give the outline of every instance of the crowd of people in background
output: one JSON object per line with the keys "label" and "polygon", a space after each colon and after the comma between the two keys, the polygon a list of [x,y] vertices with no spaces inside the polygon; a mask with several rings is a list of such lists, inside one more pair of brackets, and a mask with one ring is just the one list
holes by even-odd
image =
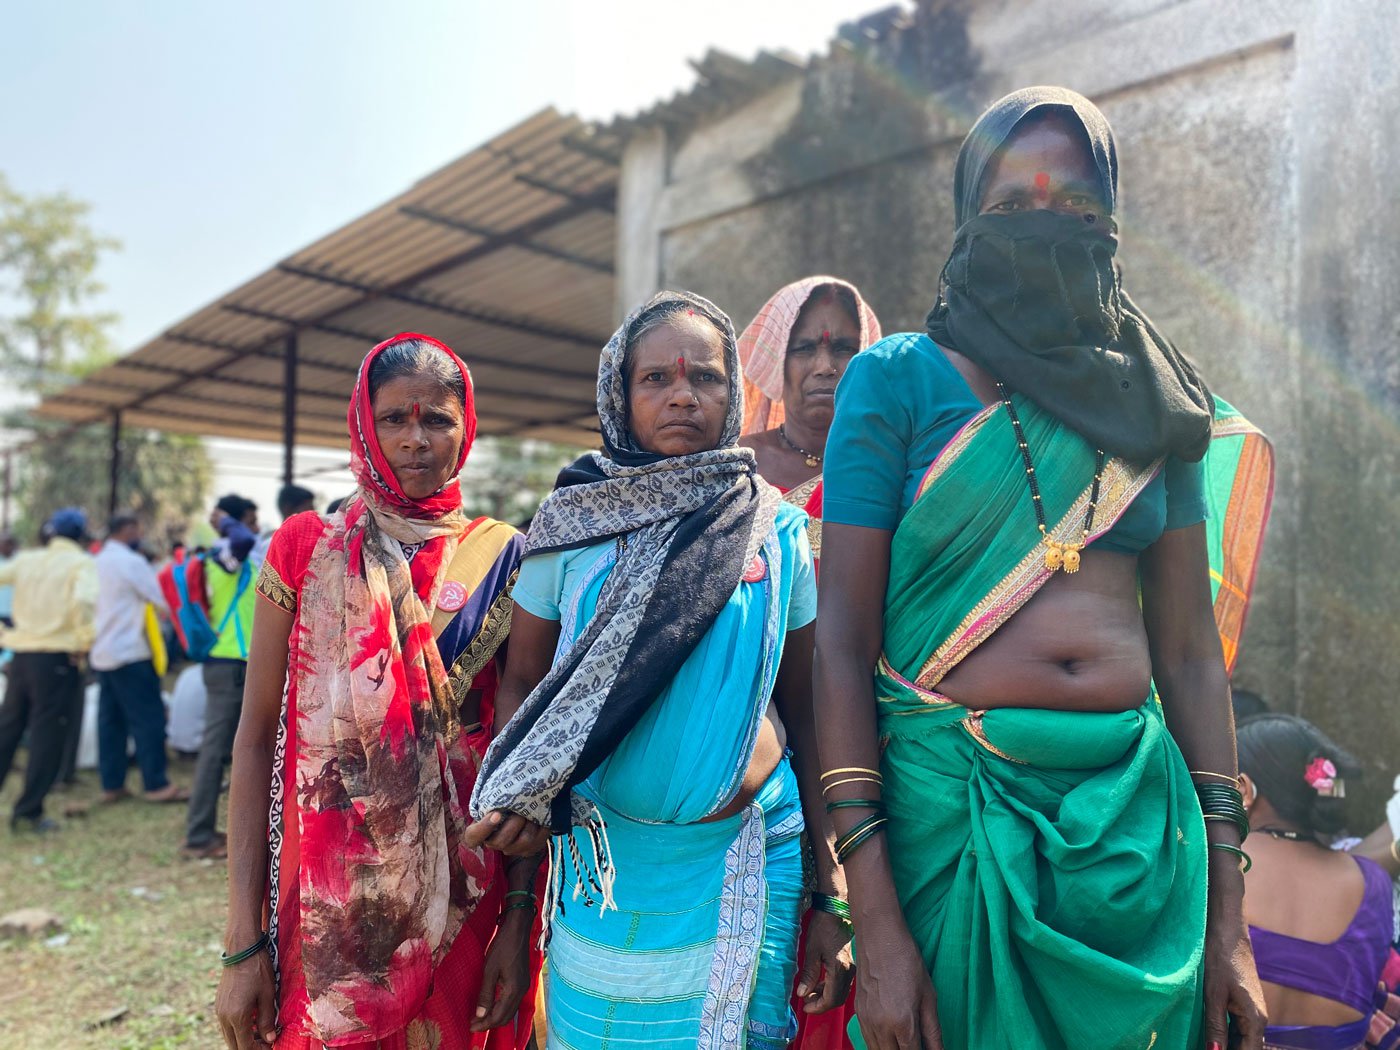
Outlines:
{"label": "crowd of people in background", "polygon": [[[467,365],[437,339],[406,332],[371,349],[360,366],[347,417],[356,493],[318,515],[305,488],[283,489],[280,529],[263,533],[254,503],[229,494],[212,509],[215,542],[156,571],[135,516],[117,513],[95,558],[81,510],[55,512],[33,551],[0,542],[0,608],[11,658],[0,722],[0,782],[26,734],[30,754],[11,823],[17,834],[58,831],[44,797],[73,772],[88,664],[99,680],[97,736],[103,802],[125,801],[132,755],[145,802],[187,804],[186,857],[229,860],[229,910],[216,1013],[227,1046],[527,1049],[543,1009],[550,1045],[915,1050],[934,1047],[1393,1048],[1400,1044],[1399,792],[1380,818],[1342,811],[1359,763],[1312,724],[1230,687],[1272,489],[1272,448],[1130,300],[1115,269],[1117,154],[1109,124],[1087,98],[1047,87],[1011,94],[983,114],[959,153],[954,190],[960,228],[924,331],[887,336],[859,288],[824,274],[781,287],[740,334],[717,304],[690,292],[661,292],[631,312],[599,355],[601,449],[566,467],[527,529],[464,514],[458,478],[476,435],[476,403]],[[169,779],[167,745],[199,737],[189,797]],[[162,700],[168,645],[199,661]],[[230,828],[216,827],[227,773]]]}
{"label": "crowd of people in background", "polygon": [[[23,787],[10,818],[11,831],[53,834],[64,826],[44,805],[54,788],[74,785],[83,745],[93,752],[100,784],[99,803],[111,805],[134,797],[127,784],[133,759],[140,775],[140,799],[151,804],[188,804],[187,857],[223,858],[225,836],[214,827],[239,716],[254,604],[251,582],[271,539],[271,530],[260,533],[256,503],[232,493],[219,499],[210,516],[216,542],[189,552],[178,542],[163,557],[146,541],[145,524],[135,512],[121,511],[109,518],[103,540],[94,541],[85,510],[62,507],[42,524],[36,546],[24,550],[13,533],[0,534],[0,644],[6,652],[4,701],[0,708],[0,783],[7,777],[21,743],[28,742]],[[189,657],[173,614],[181,599],[162,575],[187,560],[200,563],[197,602],[205,607],[214,637],[209,649],[180,669]],[[283,518],[310,508],[315,494],[300,485],[287,485],[277,498]],[[169,749],[195,759],[192,792],[173,783],[168,774]],[[164,676],[178,668],[171,691],[165,690]]]}

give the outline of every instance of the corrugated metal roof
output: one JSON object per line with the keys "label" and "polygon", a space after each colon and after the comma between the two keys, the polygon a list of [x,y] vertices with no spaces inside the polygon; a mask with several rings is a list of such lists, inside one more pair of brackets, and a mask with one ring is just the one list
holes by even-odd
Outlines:
{"label": "corrugated metal roof", "polygon": [[808,63],[795,53],[784,49],[760,51],[753,60],[745,60],[712,47],[702,59],[689,61],[697,76],[697,83],[673,96],[632,116],[619,117],[597,131],[597,144],[615,153],[635,129],[657,125],[683,129],[703,119],[711,119],[736,109],[781,84],[802,75],[808,69]]}
{"label": "corrugated metal roof", "polygon": [[478,396],[479,432],[596,445],[594,390],[597,354],[613,328],[617,151],[591,125],[548,108],[416,183],[411,189],[288,258],[186,318],[133,352],[41,403],[38,414],[77,423],[105,421],[120,411],[124,425],[280,442],[283,424],[284,354],[289,335],[297,338],[296,440],[301,444],[344,446],[345,408],[357,366],[369,346],[403,329],[428,332],[454,348],[470,365]]}

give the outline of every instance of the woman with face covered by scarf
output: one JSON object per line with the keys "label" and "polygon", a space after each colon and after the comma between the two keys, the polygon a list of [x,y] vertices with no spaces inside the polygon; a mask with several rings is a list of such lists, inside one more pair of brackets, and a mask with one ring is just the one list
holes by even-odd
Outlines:
{"label": "woman with face covered by scarf", "polygon": [[1031,88],[1003,98],[977,121],[959,153],[954,184],[959,227],[926,333],[891,336],[854,359],[839,389],[824,478],[825,542],[816,663],[816,705],[825,781],[854,914],[858,962],[856,1043],[883,1050],[1071,1047],[1185,1049],[1261,1046],[1264,1009],[1241,912],[1243,819],[1224,660],[1212,612],[1203,457],[1212,438],[1214,400],[1193,368],[1129,299],[1116,272],[1117,154],[1106,119],[1086,98],[1060,88]]}
{"label": "woman with face covered by scarf", "polygon": [[[758,476],[753,451],[737,446],[743,410],[735,336],[728,318],[710,302],[686,292],[663,292],[629,317],[601,353],[597,394],[604,448],[568,467],[533,521],[519,581],[500,710],[519,709],[490,749],[473,797],[470,841],[528,856],[553,830],[546,918],[550,922],[548,1009],[549,1047],[783,1048],[796,1030],[788,1001],[796,966],[799,917],[805,905],[799,838],[805,818],[822,829],[810,697],[815,584],[804,516]],[[827,1009],[844,998],[849,979],[848,933],[838,903],[813,923],[808,942],[812,1009]],[[821,901],[840,898],[828,835],[812,835]]]}
{"label": "woman with face covered by scarf", "polygon": [[352,468],[359,489],[337,514],[296,514],[276,532],[260,573],[244,707],[236,742],[230,801],[230,900],[225,959],[216,1008],[227,1046],[307,1050],[316,1047],[521,1050],[529,1041],[534,862],[508,864],[497,854],[466,845],[466,808],[492,724],[496,652],[509,628],[510,589],[524,542],[514,529],[488,518],[466,519],[457,480],[477,428],[470,374],[451,349],[426,336],[403,334],[372,349],[361,365],[348,412]]}

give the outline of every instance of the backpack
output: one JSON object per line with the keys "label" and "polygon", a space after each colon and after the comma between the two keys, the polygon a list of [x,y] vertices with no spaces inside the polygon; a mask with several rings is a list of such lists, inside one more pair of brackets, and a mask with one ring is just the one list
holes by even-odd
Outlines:
{"label": "backpack", "polygon": [[174,598],[169,602],[172,612],[172,619],[187,656],[194,662],[205,662],[236,610],[239,602],[252,580],[251,560],[245,560],[241,567],[236,592],[217,628],[212,625],[204,578],[205,569],[204,562],[206,555],[173,563],[162,572],[162,577],[168,572],[170,588],[167,597],[173,592]]}

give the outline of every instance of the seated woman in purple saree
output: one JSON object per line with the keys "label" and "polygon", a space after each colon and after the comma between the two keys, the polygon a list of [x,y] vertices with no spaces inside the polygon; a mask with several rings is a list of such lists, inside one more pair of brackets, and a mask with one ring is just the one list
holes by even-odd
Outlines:
{"label": "seated woman in purple saree", "polygon": [[1303,718],[1267,713],[1241,722],[1238,737],[1240,768],[1251,827],[1250,845],[1255,864],[1246,878],[1245,912],[1270,1019],[1264,1045],[1289,1050],[1356,1050],[1370,1046],[1389,1049],[1400,1043],[1400,1032],[1393,1023],[1372,1024],[1389,1018],[1389,990],[1383,980],[1395,930],[1393,891],[1389,875],[1373,860],[1331,849],[1325,842],[1341,828],[1346,777],[1360,771],[1356,761]]}

